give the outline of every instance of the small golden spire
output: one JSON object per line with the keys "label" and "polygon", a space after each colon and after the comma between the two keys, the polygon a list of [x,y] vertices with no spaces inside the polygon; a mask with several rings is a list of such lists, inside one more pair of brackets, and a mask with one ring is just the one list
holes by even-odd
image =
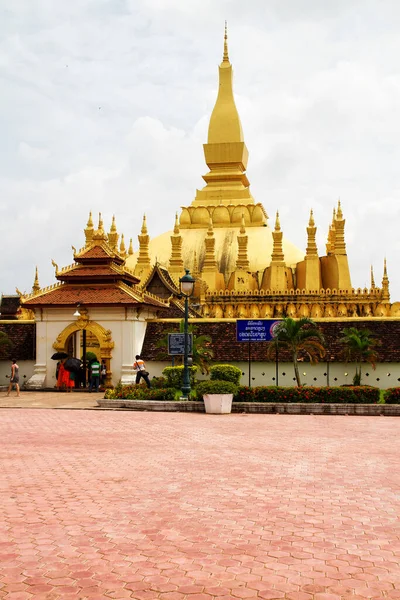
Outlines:
{"label": "small golden spire", "polygon": [[40,286],[38,276],[38,268],[36,265],[35,273],[35,277],[34,282],[32,288],[32,292],[35,293],[39,292],[40,290]]}
{"label": "small golden spire", "polygon": [[247,270],[249,267],[249,262],[247,253],[248,247],[248,237],[246,234],[244,213],[242,213],[240,233],[237,237],[238,247],[238,253],[236,263],[236,270]]}
{"label": "small golden spire", "polygon": [[208,231],[204,241],[205,245],[205,255],[203,265],[203,272],[217,272],[217,264],[215,252],[215,240],[213,226],[213,221],[210,215]]}
{"label": "small golden spire", "polygon": [[130,255],[130,256],[134,254],[133,246],[133,242],[131,237],[130,239],[130,242],[128,251],[128,255]]}
{"label": "small golden spire", "polygon": [[228,44],[227,25],[227,21],[225,21],[224,41],[223,61],[224,62],[229,62],[228,48]]}
{"label": "small golden spire", "polygon": [[384,269],[382,283],[382,301],[386,302],[390,302],[389,281],[387,272],[387,268],[386,257],[384,259]]}
{"label": "small golden spire", "polygon": [[119,235],[117,231],[116,223],[115,219],[115,215],[113,215],[110,230],[108,237],[109,244],[112,250],[117,250],[118,244]]}
{"label": "small golden spire", "polygon": [[279,215],[279,211],[276,212],[275,230],[276,231],[280,231],[281,228],[280,223]]}
{"label": "small golden spire", "polygon": [[87,247],[92,242],[94,231],[94,229],[92,217],[92,212],[90,212],[86,228],[84,229],[85,239],[85,246]]}
{"label": "small golden spire", "polygon": [[336,214],[336,220],[342,220],[343,218],[343,214],[342,212],[340,198],[339,198],[338,202],[338,206]]}
{"label": "small golden spire", "polygon": [[175,218],[175,222],[173,231],[173,235],[170,236],[171,244],[171,253],[169,263],[169,268],[170,272],[175,273],[181,273],[184,267],[182,255],[182,242],[183,242],[179,227],[178,213],[176,213]]}
{"label": "small golden spire", "polygon": [[175,218],[174,233],[174,234],[178,234],[180,233],[179,224],[178,213],[176,213]]}
{"label": "small golden spire", "polygon": [[147,235],[148,232],[147,227],[146,216],[144,213],[143,217],[143,221],[142,223],[141,234],[143,235]]}
{"label": "small golden spire", "polygon": [[283,234],[281,231],[279,216],[279,212],[277,210],[275,225],[275,229],[272,233],[273,241],[273,248],[271,258],[271,262],[276,263],[284,264],[284,258],[282,242]]}
{"label": "small golden spire", "polygon": [[307,238],[306,259],[318,257],[318,252],[316,242],[316,233],[317,229],[315,225],[313,214],[313,210],[311,208],[309,222],[307,229]]}
{"label": "small golden spire", "polygon": [[242,213],[241,222],[240,232],[241,234],[245,234],[246,232],[245,226],[245,222],[244,213]]}
{"label": "small golden spire", "polygon": [[99,213],[99,219],[98,226],[98,230],[103,230],[103,224],[102,215],[100,211]]}
{"label": "small golden spire", "polygon": [[334,224],[336,220],[336,208],[333,208],[333,213],[332,224]]}
{"label": "small golden spire", "polygon": [[136,267],[135,268],[135,273],[141,276],[145,273],[149,271],[151,263],[149,251],[149,247],[150,237],[148,234],[147,229],[146,216],[144,213],[143,218],[141,232],[138,236],[139,246],[139,250]]}
{"label": "small golden spire", "polygon": [[213,223],[212,218],[210,215],[209,224],[209,225],[207,233],[208,236],[212,236],[214,235],[213,230]]}
{"label": "small golden spire", "polygon": [[376,285],[375,287],[374,273],[373,270],[373,266],[371,265],[370,271],[371,279],[371,289],[375,289]]}
{"label": "small golden spire", "polygon": [[121,234],[121,238],[120,247],[119,251],[122,256],[125,256],[126,254],[126,250],[124,238],[124,234]]}

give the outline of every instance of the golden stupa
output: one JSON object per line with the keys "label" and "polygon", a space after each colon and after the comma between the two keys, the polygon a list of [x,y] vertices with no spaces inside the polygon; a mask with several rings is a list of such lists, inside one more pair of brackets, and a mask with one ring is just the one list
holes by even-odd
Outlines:
{"label": "golden stupa", "polygon": [[206,184],[196,195],[190,206],[182,207],[180,218],[176,215],[174,229],[150,240],[145,216],[139,238],[139,251],[128,255],[126,265],[139,277],[144,288],[150,285],[156,263],[167,270],[175,285],[187,267],[197,279],[196,293],[200,315],[209,318],[224,318],[300,316],[339,318],[351,317],[396,316],[400,305],[390,305],[389,284],[385,264],[382,288],[375,287],[372,274],[370,289],[352,289],[345,242],[345,221],[339,200],[330,225],[325,256],[319,256],[316,241],[316,227],[312,211],[304,233],[307,240],[306,252],[300,250],[283,237],[278,212],[275,217],[273,229],[268,226],[268,216],[262,204],[254,201],[246,173],[248,153],[239,116],[234,99],[232,81],[232,68],[228,53],[227,32],[225,27],[223,58],[219,68],[219,87],[217,99],[210,119],[207,142],[204,146],[205,161],[210,171],[203,177]]}

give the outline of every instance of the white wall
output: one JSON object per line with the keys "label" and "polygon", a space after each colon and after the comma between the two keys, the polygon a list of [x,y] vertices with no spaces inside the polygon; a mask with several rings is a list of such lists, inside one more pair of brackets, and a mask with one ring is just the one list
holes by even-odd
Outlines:
{"label": "white wall", "polygon": [[[391,387],[400,387],[400,363],[384,363],[378,364],[375,371],[369,364],[362,364],[362,384],[375,386],[384,389]],[[327,362],[312,366],[308,363],[299,363],[302,384],[313,386],[327,386]],[[252,362],[251,367],[251,386],[266,386],[275,385],[275,363]],[[355,365],[351,363],[329,363],[329,386],[338,386],[351,383],[355,372]],[[279,386],[288,387],[295,385],[293,367],[292,363],[279,363]],[[172,363],[149,361],[146,364],[150,374],[150,378],[162,375],[162,370],[167,366],[171,366]],[[249,385],[249,367],[248,362],[231,363],[240,368],[244,374],[241,380],[241,385]],[[199,374],[198,379],[208,378]]]}
{"label": "white wall", "polygon": [[[19,367],[20,383],[21,385],[31,377],[33,373],[35,361],[31,360],[21,361],[18,360],[17,363]],[[11,361],[5,360],[0,360],[0,386],[8,386],[9,384],[11,369]]]}

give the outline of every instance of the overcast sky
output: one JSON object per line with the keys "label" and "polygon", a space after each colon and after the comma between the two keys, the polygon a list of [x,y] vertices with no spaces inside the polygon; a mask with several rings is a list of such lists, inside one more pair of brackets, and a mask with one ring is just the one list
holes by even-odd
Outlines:
{"label": "overcast sky", "polygon": [[340,196],[346,223],[346,237],[353,287],[369,286],[370,264],[374,266],[376,283],[380,286],[384,258],[386,254],[392,301],[400,300],[400,12],[399,0],[105,0],[0,0],[0,292],[15,293],[15,286],[30,292],[37,264],[42,287],[55,282],[51,258],[61,266],[72,263],[72,246],[81,247],[89,210],[102,211],[107,229],[115,212],[118,230],[134,240],[135,249],[144,211],[151,238],[173,227],[175,212],[192,201],[206,171],[201,145],[206,141],[208,121],[215,101],[222,50],[224,19],[228,20],[230,57],[235,73],[235,94],[250,157],[247,171],[253,196],[264,205],[271,219],[279,208],[284,236],[304,249],[309,210],[314,209],[320,255],[325,254],[325,240],[334,205]]}

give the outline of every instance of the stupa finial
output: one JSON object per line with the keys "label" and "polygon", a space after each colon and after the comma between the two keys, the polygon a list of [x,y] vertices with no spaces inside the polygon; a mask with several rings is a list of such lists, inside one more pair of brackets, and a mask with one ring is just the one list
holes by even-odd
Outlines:
{"label": "stupa finial", "polygon": [[313,215],[313,211],[311,208],[310,212],[309,223],[309,227],[314,227],[315,225],[314,217]]}
{"label": "stupa finial", "polygon": [[133,242],[132,238],[130,238],[130,242],[128,251],[128,255],[130,256],[134,254],[133,246]]}
{"label": "stupa finial", "polygon": [[126,250],[124,238],[124,234],[121,234],[121,239],[119,251],[122,256],[125,256],[126,254]]}
{"label": "stupa finial", "polygon": [[280,231],[281,228],[280,223],[279,215],[279,211],[277,211],[276,214],[275,227],[275,231]]}
{"label": "stupa finial", "polygon": [[223,62],[229,62],[228,47],[228,43],[227,26],[227,22],[225,19],[224,43],[223,60]]}
{"label": "stupa finial", "polygon": [[174,234],[178,234],[180,233],[179,224],[178,214],[176,211],[175,218],[174,230]]}
{"label": "stupa finial", "polygon": [[146,235],[147,235],[148,232],[147,227],[146,215],[144,213],[143,218],[141,232],[141,234]]}

